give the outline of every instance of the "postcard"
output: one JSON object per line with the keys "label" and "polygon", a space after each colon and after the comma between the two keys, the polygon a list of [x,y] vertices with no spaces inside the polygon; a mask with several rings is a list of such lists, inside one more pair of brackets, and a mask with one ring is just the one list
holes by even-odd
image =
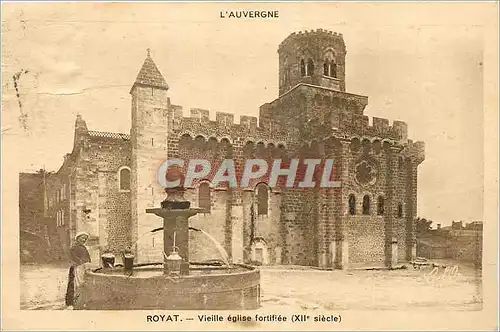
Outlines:
{"label": "postcard", "polygon": [[357,2],[273,2],[2,3],[2,329],[7,330],[219,330],[498,330],[498,34],[497,3]]}

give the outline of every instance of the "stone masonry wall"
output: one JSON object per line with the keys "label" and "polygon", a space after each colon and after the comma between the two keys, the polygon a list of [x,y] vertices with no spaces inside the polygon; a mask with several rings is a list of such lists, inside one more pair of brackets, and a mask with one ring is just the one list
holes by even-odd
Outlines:
{"label": "stone masonry wall", "polygon": [[[220,243],[227,253],[226,234],[226,207],[228,203],[228,193],[224,190],[211,190],[211,209],[210,213],[201,213],[189,219],[189,226],[201,229],[212,236],[216,241]],[[204,261],[214,259],[220,259],[221,257],[217,247],[208,236],[200,232],[190,231],[190,259],[193,261]],[[189,190],[185,197],[191,201],[193,206],[198,206],[198,188]]]}
{"label": "stone masonry wall", "polygon": [[[346,214],[345,219],[347,235],[347,239],[349,247],[349,263],[378,262],[383,263],[385,259],[384,242],[385,244],[384,220],[383,216],[379,216],[377,209],[378,197],[385,197],[386,178],[383,171],[387,166],[386,161],[386,157],[381,150],[376,151],[370,148],[370,144],[361,144],[356,141],[350,145],[350,153],[348,161],[348,179],[343,181],[342,185],[346,198],[344,202],[348,211],[349,197],[354,194],[355,199],[355,215]],[[378,173],[376,182],[370,186],[365,186],[358,184],[355,177],[356,171],[356,165],[367,159],[371,160],[378,166]],[[369,215],[363,215],[363,200],[366,195],[370,200]]]}
{"label": "stone masonry wall", "polygon": [[[281,95],[300,82],[310,82],[317,85],[340,86],[339,90],[345,91],[345,56],[346,52],[342,34],[321,29],[294,33],[285,39],[279,46],[279,74],[280,82],[279,93]],[[323,63],[327,54],[330,53],[337,66],[337,78],[331,78],[323,75]],[[301,76],[300,61],[304,60],[306,65],[309,59],[314,60],[314,73],[308,73],[306,77]]]}
{"label": "stone masonry wall", "polygon": [[[336,221],[325,212],[325,221],[321,227],[321,241],[315,233],[320,230],[318,222],[319,211],[329,211],[324,206],[333,206],[330,213],[340,213],[345,215],[345,227],[349,247],[350,261],[357,263],[370,261],[375,262],[384,262],[386,254],[384,250],[387,240],[385,232],[385,219],[377,214],[377,201],[379,196],[384,196],[387,185],[385,182],[386,152],[382,147],[382,142],[368,137],[371,141],[363,142],[364,146],[358,141],[359,147],[351,153],[347,162],[347,181],[343,186],[343,197],[339,202],[335,197],[340,191],[331,189],[328,195],[322,191],[314,195],[310,193],[297,193],[294,189],[282,191],[280,203],[280,223],[277,227],[279,236],[275,236],[276,246],[282,248],[281,254],[283,262],[291,264],[301,264],[314,265],[318,264],[318,255],[326,253],[331,242],[335,237]],[[175,128],[169,138],[172,156],[184,159],[195,158],[210,158],[220,160],[221,156],[210,151],[223,143],[225,138],[232,147],[232,152],[237,162],[246,158],[258,157],[259,145],[252,144],[253,155],[247,155],[245,151],[251,139],[257,142],[261,139],[250,134],[245,143],[241,144],[241,138],[235,135],[239,126],[234,124],[232,118],[225,117],[225,113],[218,113],[218,119],[215,123],[208,120],[208,111],[197,109],[192,110],[191,118],[184,118],[179,115],[180,107],[176,106],[174,111],[170,112],[172,126]],[[354,179],[356,165],[366,155],[377,163],[379,171],[377,182],[372,186],[365,188],[358,185]],[[398,255],[400,260],[405,259],[407,238],[406,233],[407,223],[404,213],[402,218],[396,218],[393,225],[399,248]],[[408,174],[403,168],[397,174],[394,186],[394,200],[402,205],[405,212],[407,194],[405,182]],[[385,127],[382,120],[376,120],[373,126],[378,133],[385,133],[391,137],[392,133],[399,133],[400,123],[395,121],[395,127]],[[233,214],[241,210],[245,224],[244,232],[248,238],[249,212],[238,205],[226,206],[234,223]],[[281,140],[277,142],[284,142],[286,154],[290,157],[302,157],[298,152],[296,143],[291,139]],[[346,215],[349,194],[355,194],[358,212],[356,216]],[[364,194],[370,196],[370,217],[360,215]],[[226,248],[230,248],[227,233],[219,238]],[[309,116],[314,116],[315,112],[321,112],[321,107],[310,108],[310,104],[308,108]],[[181,152],[183,144],[190,144],[193,150],[189,153]],[[330,154],[339,156],[339,143]],[[403,130],[401,136],[393,136],[399,140],[406,138]],[[258,127],[252,127],[250,133],[258,131]],[[237,199],[230,199],[232,203],[239,204]],[[305,201],[310,202],[311,207],[303,205]],[[386,206],[386,214],[391,209]],[[351,130],[359,128],[354,125]],[[358,136],[353,136],[355,141]]]}
{"label": "stone masonry wall", "polygon": [[162,245],[143,239],[136,243],[138,237],[145,233],[163,225],[163,221],[157,216],[145,213],[147,208],[159,207],[160,203],[165,197],[164,191],[158,183],[156,178],[158,169],[163,161],[168,157],[169,149],[167,142],[168,126],[168,99],[166,90],[135,84],[131,91],[132,99],[132,122],[131,135],[132,155],[131,176],[132,236],[137,263],[163,261]]}
{"label": "stone masonry wall", "polygon": [[130,166],[130,145],[128,140],[105,137],[106,133],[91,132],[85,138],[84,144],[76,160],[75,167],[74,199],[75,203],[72,217],[75,218],[76,231],[87,231],[91,236],[88,245],[94,260],[99,261],[99,256],[103,249],[108,247],[117,254],[122,252],[125,247],[130,245],[130,191],[120,193],[119,182],[119,168]]}

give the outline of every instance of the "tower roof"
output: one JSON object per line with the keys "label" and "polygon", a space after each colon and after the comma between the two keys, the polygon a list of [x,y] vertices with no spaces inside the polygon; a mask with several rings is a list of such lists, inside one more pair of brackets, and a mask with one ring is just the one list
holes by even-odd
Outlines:
{"label": "tower roof", "polygon": [[134,84],[138,84],[150,86],[163,89],[168,90],[168,86],[165,80],[152,59],[150,55],[150,51],[151,50],[147,49],[147,56],[143,64],[141,69],[138,74]]}

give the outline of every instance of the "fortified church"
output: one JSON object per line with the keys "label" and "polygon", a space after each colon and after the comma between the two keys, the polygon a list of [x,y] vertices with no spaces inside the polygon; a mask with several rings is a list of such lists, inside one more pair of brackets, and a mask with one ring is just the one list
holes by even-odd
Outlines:
{"label": "fortified church", "polygon": [[[368,97],[346,92],[346,49],[342,34],[320,29],[290,34],[278,47],[279,63],[279,93],[276,99],[260,106],[259,117],[241,116],[237,124],[233,114],[217,112],[215,121],[209,120],[209,110],[191,108],[189,117],[183,117],[182,107],[172,103],[168,95],[169,86],[148,52],[147,56],[130,90],[132,127],[129,134],[90,131],[81,115],[76,118],[73,151],[65,156],[64,162],[58,172],[46,175],[46,214],[52,224],[63,252],[67,249],[77,231],[88,231],[91,235],[89,246],[95,262],[105,248],[118,255],[127,248],[134,252],[138,263],[163,261],[161,234],[151,234],[151,230],[162,226],[162,221],[158,217],[145,213],[146,208],[158,207],[165,196],[164,190],[157,182],[156,173],[160,164],[167,158],[222,160],[232,158],[239,170],[247,159],[331,158],[335,160],[334,180],[341,183],[341,188],[269,188],[265,180],[253,181],[248,188],[231,188],[224,184],[215,186],[202,178],[186,189],[185,197],[195,206],[203,207],[204,212],[190,219],[192,227],[203,229],[218,241],[234,261],[268,265],[283,264],[318,266],[324,268],[346,268],[364,265],[391,266],[414,258],[416,254],[415,223],[417,208],[417,168],[424,159],[424,143],[407,139],[407,123],[374,117],[371,122],[364,113]],[[196,261],[219,258],[216,246],[199,232],[191,232],[191,259]]]}

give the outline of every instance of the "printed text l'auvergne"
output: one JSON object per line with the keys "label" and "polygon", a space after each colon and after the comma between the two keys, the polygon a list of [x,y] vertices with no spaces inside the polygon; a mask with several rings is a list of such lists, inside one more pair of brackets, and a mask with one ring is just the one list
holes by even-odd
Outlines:
{"label": "printed text l'auvergne", "polygon": [[220,18],[224,19],[228,18],[229,19],[262,19],[275,18],[279,18],[279,11],[253,10],[242,11],[236,10],[237,11],[228,10],[220,11]]}

